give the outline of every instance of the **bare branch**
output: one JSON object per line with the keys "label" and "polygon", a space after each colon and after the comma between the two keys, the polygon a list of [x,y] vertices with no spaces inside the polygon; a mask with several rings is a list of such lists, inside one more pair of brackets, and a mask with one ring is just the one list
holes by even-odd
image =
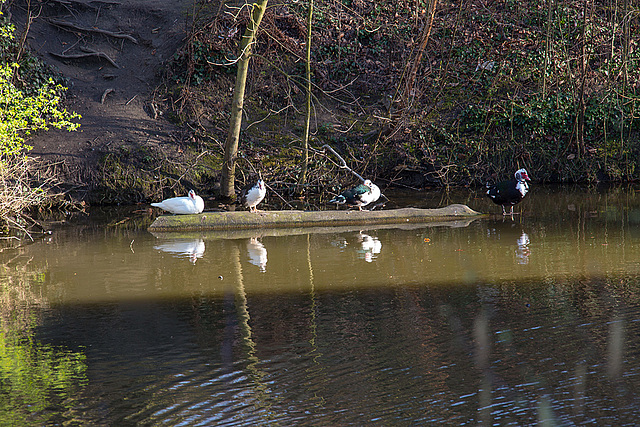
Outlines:
{"label": "bare branch", "polygon": [[101,97],[101,104],[104,104],[106,98],[109,93],[114,92],[114,89],[112,88],[107,88],[103,93]]}
{"label": "bare branch", "polygon": [[80,31],[86,32],[90,32],[104,34],[116,38],[126,39],[131,41],[136,44],[138,44],[137,40],[131,35],[119,32],[114,32],[94,27],[85,27],[74,24],[69,22],[51,18],[48,21],[53,25]]}
{"label": "bare branch", "polygon": [[327,144],[324,144],[321,148],[329,150],[332,153],[340,160],[341,164],[337,166],[341,167],[340,168],[348,170],[350,172],[359,179],[364,182],[365,180],[364,178],[348,166],[346,162],[332,147]]}
{"label": "bare branch", "polygon": [[54,56],[63,59],[82,59],[91,57],[95,57],[102,58],[106,60],[110,63],[116,68],[120,67],[106,54],[102,52],[92,51],[88,51],[87,53],[77,54],[60,54],[53,52],[48,52]]}

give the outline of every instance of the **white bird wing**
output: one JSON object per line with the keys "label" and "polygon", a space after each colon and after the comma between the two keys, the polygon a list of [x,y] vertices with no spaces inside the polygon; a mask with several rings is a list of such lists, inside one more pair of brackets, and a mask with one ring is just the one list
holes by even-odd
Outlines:
{"label": "white bird wing", "polygon": [[173,198],[167,199],[159,203],[153,203],[150,205],[157,207],[174,214],[193,214],[198,213],[198,207],[194,201],[188,197],[177,197]]}
{"label": "white bird wing", "polygon": [[381,190],[380,189],[376,184],[372,184],[372,201],[370,202],[374,202],[376,201],[380,198],[381,194]]}
{"label": "white bird wing", "polygon": [[201,213],[204,209],[204,200],[199,196],[195,196],[195,212],[193,213],[197,214]]}

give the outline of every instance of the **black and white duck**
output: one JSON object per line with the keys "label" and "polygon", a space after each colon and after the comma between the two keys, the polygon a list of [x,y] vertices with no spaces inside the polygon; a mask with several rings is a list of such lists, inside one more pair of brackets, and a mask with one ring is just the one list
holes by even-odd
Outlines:
{"label": "black and white duck", "polygon": [[247,208],[252,212],[258,212],[257,205],[263,200],[266,195],[266,186],[264,180],[260,178],[254,184],[250,184],[242,189],[240,196],[240,203]]}
{"label": "black and white duck", "polygon": [[368,178],[364,183],[343,192],[329,201],[329,203],[345,204],[349,206],[358,207],[359,211],[365,206],[376,201],[380,198],[381,194],[379,187],[370,180]]}
{"label": "black and white duck", "polygon": [[504,206],[510,206],[510,214],[513,215],[513,206],[521,202],[526,195],[529,189],[528,181],[530,181],[527,171],[523,168],[516,171],[513,179],[496,183],[492,185],[487,184],[487,195],[495,204],[502,206],[503,211],[503,215],[508,215]]}

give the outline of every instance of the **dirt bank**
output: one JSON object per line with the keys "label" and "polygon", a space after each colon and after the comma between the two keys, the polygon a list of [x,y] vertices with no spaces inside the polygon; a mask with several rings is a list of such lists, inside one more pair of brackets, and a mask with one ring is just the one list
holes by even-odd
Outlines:
{"label": "dirt bank", "polygon": [[[31,5],[32,22],[28,32],[28,45],[47,63],[57,68],[68,81],[68,108],[82,115],[80,132],[70,132],[54,130],[38,135],[29,142],[34,147],[31,154],[55,164],[67,186],[78,198],[94,201],[93,192],[100,190],[105,161],[112,154],[120,156],[145,154],[151,158],[179,162],[183,155],[180,145],[189,137],[163,117],[162,102],[155,90],[161,82],[163,66],[184,41],[187,12],[191,2],[182,0],[126,0],[112,1],[56,0]],[[26,1],[16,1],[11,7],[12,18],[20,30],[24,30],[29,14]],[[151,172],[154,162],[150,161],[148,166]]]}

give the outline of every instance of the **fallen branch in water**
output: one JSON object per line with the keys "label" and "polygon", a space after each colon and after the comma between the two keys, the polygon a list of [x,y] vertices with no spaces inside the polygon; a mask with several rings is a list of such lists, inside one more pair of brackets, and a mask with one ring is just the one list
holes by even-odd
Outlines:
{"label": "fallen branch in water", "polygon": [[21,231],[32,241],[34,241],[33,237],[31,235],[24,226],[21,225],[18,221],[8,217],[4,219],[9,223],[10,227],[17,229]]}

